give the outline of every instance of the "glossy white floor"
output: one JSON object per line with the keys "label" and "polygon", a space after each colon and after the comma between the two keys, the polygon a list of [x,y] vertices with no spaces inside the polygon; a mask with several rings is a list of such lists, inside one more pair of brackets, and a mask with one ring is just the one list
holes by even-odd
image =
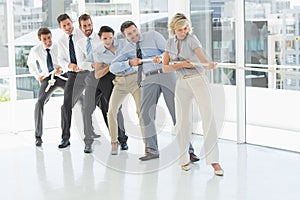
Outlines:
{"label": "glossy white floor", "polygon": [[[176,162],[165,162],[168,158],[168,151],[162,151],[160,159],[141,164],[135,156],[134,151],[139,151],[140,146],[135,139],[128,139],[129,150],[121,153],[117,156],[110,156],[105,135],[95,142],[95,153],[91,155],[83,154],[84,146],[78,134],[73,134],[71,140],[71,146],[63,150],[57,148],[60,139],[60,129],[46,129],[43,139],[44,141],[42,149],[34,146],[33,131],[23,132],[17,134],[7,133],[0,134],[0,180],[1,186],[0,199],[7,200],[41,200],[45,199],[54,200],[74,199],[137,200],[154,200],[158,199],[165,200],[197,199],[208,200],[234,200],[281,199],[296,200],[300,199],[299,183],[300,173],[300,154],[250,145],[237,145],[235,142],[220,140],[220,155],[221,163],[225,171],[224,177],[218,177],[214,175],[211,167],[206,165],[203,160],[193,165],[192,170],[187,172],[180,170]],[[165,146],[167,140],[172,140],[173,136],[169,134],[159,136],[160,146]],[[201,136],[195,136],[194,144],[198,152],[202,138]]]}

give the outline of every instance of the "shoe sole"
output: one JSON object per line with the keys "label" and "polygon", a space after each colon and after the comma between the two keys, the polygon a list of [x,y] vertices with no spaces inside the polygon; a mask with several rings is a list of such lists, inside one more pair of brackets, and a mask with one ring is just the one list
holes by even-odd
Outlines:
{"label": "shoe sole", "polygon": [[185,171],[189,171],[191,168],[191,163],[187,163],[187,164],[181,166],[181,169]]}
{"label": "shoe sole", "polygon": [[71,145],[70,143],[66,146],[60,146],[59,144],[58,148],[61,149],[66,148]]}
{"label": "shoe sole", "polygon": [[215,170],[214,172],[216,176],[223,176],[224,175],[224,171],[222,170]]}
{"label": "shoe sole", "polygon": [[140,160],[143,161],[153,160],[154,159],[158,159],[159,157],[159,155],[154,155],[156,156],[153,156],[149,158],[142,157],[138,159]]}

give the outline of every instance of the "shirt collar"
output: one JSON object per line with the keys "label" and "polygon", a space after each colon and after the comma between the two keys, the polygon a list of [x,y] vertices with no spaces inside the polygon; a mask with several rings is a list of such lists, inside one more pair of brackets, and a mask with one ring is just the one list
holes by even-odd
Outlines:
{"label": "shirt collar", "polygon": [[50,49],[51,52],[53,45],[53,44],[48,48],[46,48],[42,43],[42,47],[45,52],[47,50],[45,49]]}
{"label": "shirt collar", "polygon": [[88,37],[85,36],[86,40],[88,38],[90,38],[91,40],[96,37],[96,33],[94,32]]}
{"label": "shirt collar", "polygon": [[[75,35],[79,34],[77,32],[77,30],[78,29],[74,28],[71,34],[72,36],[73,34],[72,39]],[[66,34],[65,35],[68,39],[70,35]]]}
{"label": "shirt collar", "polygon": [[104,53],[108,50],[104,45],[103,43],[102,46],[102,51],[100,52]]}
{"label": "shirt collar", "polygon": [[[113,44],[116,49],[118,48],[119,44],[115,38]],[[107,51],[109,51],[102,43],[102,47],[103,47],[101,52],[104,53]]]}

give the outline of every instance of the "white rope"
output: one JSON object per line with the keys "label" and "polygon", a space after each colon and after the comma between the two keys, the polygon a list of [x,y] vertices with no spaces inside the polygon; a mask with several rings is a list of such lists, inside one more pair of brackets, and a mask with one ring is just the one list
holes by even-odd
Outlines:
{"label": "white rope", "polygon": [[46,75],[45,74],[45,78],[51,75],[50,81],[49,79],[48,81],[48,85],[45,90],[45,92],[48,92],[50,88],[50,87],[54,85],[56,81],[54,78],[55,76],[65,81],[69,80],[67,78],[60,75],[61,74],[56,74],[56,72],[55,74],[56,70],[52,70],[51,72]]}
{"label": "white rope", "polygon": [[152,62],[154,58],[148,58],[146,59],[142,59],[141,62]]}
{"label": "white rope", "polygon": [[[250,67],[239,67],[235,65],[232,63],[217,63],[217,67],[220,68],[236,69],[241,70],[254,71],[263,72],[276,73],[283,74],[296,75],[300,76],[300,72],[296,71],[289,71],[287,70],[300,69],[300,66],[288,65],[261,65],[249,64],[245,65]],[[201,63],[191,62],[191,63],[194,67],[195,65],[200,66],[200,65],[205,66],[209,66],[209,63]],[[265,67],[269,69],[253,68],[256,67]],[[179,63],[178,61],[176,62],[170,62],[170,64],[175,64]],[[275,68],[281,68],[286,70],[278,70]]]}
{"label": "white rope", "polygon": [[[300,76],[300,72],[296,71],[292,71],[290,70],[296,69],[300,69],[300,66],[290,65],[273,65],[253,64],[246,64],[246,67],[239,67],[237,66],[233,63],[216,63],[218,68],[223,68],[234,69],[251,71],[266,72],[271,73],[286,74],[291,75],[295,75]],[[190,63],[194,66],[209,66],[209,63],[192,62]],[[148,58],[146,59],[142,59],[142,62],[152,62],[154,58]],[[180,63],[180,61],[172,61],[168,63],[172,65],[175,64]],[[277,68],[286,69],[284,70],[278,70]],[[267,69],[260,69],[262,68],[269,68]],[[256,67],[261,67],[259,68]]]}
{"label": "white rope", "polygon": [[[258,66],[261,67],[268,67],[268,69],[255,68],[251,67],[240,67],[230,64],[225,63],[227,64],[222,63],[217,65],[221,68],[236,69],[241,70],[254,71],[271,73],[286,74],[291,75],[295,75],[300,76],[300,72],[298,71],[288,71],[288,69],[291,70],[296,69],[300,69],[300,66],[296,66],[278,65],[268,65]],[[258,67],[257,65],[245,65],[247,66],[251,66]],[[275,68],[281,68],[286,70],[278,70]]]}

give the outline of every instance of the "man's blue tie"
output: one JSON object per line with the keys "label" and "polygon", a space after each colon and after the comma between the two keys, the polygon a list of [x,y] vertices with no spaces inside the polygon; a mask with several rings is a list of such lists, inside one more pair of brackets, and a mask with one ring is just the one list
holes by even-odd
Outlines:
{"label": "man's blue tie", "polygon": [[86,51],[88,56],[92,51],[92,47],[91,42],[90,40],[92,39],[88,37],[87,40]]}
{"label": "man's blue tie", "polygon": [[86,60],[89,62],[94,62],[92,48],[91,42],[91,38],[88,37],[87,39],[86,50],[87,56]]}
{"label": "man's blue tie", "polygon": [[53,71],[54,69],[52,59],[50,52],[50,49],[47,48],[46,50],[47,52],[47,67],[49,72]]}
{"label": "man's blue tie", "polygon": [[73,34],[69,35],[69,51],[70,59],[71,63],[76,64],[77,64],[76,56],[75,52],[74,45],[72,38],[73,35],[71,35]]}

